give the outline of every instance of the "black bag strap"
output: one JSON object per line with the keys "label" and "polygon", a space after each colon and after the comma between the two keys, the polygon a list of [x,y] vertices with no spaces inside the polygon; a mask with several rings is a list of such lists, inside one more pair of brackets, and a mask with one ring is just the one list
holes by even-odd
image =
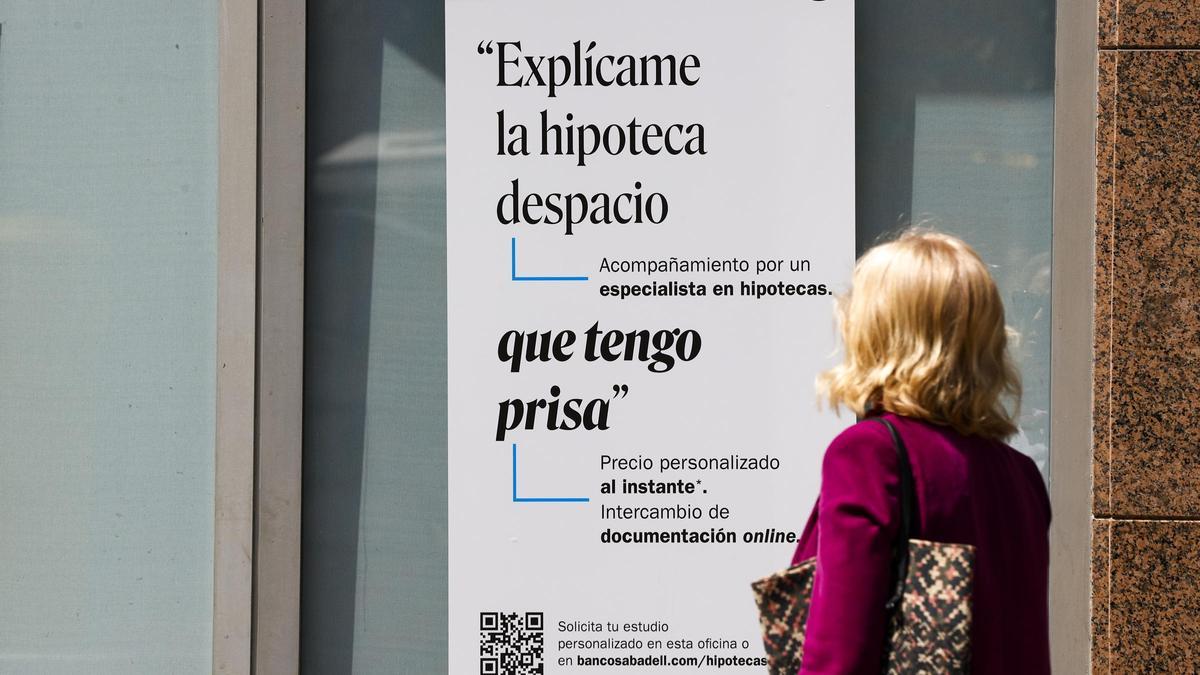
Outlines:
{"label": "black bag strap", "polygon": [[885,605],[885,609],[890,612],[898,606],[903,594],[909,562],[909,548],[908,543],[914,533],[913,523],[916,512],[915,486],[908,451],[898,431],[890,421],[882,417],[871,417],[870,419],[880,422],[889,430],[897,456],[899,480],[901,520],[899,533],[893,548],[893,570],[894,588],[893,593]]}

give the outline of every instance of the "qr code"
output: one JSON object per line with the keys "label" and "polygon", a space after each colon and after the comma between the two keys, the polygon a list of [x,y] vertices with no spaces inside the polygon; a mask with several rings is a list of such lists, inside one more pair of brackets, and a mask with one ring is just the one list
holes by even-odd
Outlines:
{"label": "qr code", "polygon": [[527,612],[523,614],[495,612],[480,612],[480,675],[544,675],[543,655],[544,619],[542,612]]}

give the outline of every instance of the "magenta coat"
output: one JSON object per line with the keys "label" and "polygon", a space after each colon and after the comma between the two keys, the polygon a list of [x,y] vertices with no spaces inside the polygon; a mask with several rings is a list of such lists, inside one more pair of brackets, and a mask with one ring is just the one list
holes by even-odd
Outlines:
{"label": "magenta coat", "polygon": [[[1050,672],[1048,625],[1048,530],[1051,504],[1042,478],[1033,460],[1002,442],[962,435],[949,428],[887,413],[905,442],[912,464],[917,500],[914,538],[975,545],[976,553],[972,639],[972,674],[1037,675]],[[823,460],[821,492],[792,561],[818,557],[801,674],[880,673],[885,623],[883,607],[889,595],[890,554],[899,523],[897,460],[887,427],[875,421],[862,421],[839,434],[827,449]]]}

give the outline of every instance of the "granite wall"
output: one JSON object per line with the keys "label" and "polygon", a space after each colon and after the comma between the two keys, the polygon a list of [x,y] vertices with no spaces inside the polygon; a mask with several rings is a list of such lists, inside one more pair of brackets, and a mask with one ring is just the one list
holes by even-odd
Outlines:
{"label": "granite wall", "polygon": [[1200,123],[1200,50],[1200,4],[1192,0],[1100,0],[1097,153],[1095,392],[1094,397],[1092,662],[1093,672],[1196,672],[1200,667]]}

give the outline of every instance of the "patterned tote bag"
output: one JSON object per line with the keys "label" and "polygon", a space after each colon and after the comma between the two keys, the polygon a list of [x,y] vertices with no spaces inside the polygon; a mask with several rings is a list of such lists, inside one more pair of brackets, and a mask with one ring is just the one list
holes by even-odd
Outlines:
{"label": "patterned tote bag", "polygon": [[[884,418],[869,418],[884,424],[889,429],[897,455],[900,473],[901,527],[893,558],[894,593],[881,610],[888,618],[887,636],[881,672],[892,674],[925,673],[968,673],[970,666],[970,634],[974,547],[969,545],[939,543],[910,538],[915,510],[915,489],[907,449],[893,424]],[[803,651],[804,633],[811,597],[816,560],[807,559],[792,567],[754,582],[752,587],[759,610],[770,674],[775,675],[794,675],[800,668]]]}

